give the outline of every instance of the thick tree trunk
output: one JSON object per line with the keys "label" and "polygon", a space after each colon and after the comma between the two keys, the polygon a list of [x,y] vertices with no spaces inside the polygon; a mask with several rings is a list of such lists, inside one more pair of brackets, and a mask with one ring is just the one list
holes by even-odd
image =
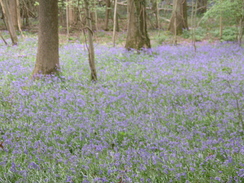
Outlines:
{"label": "thick tree trunk", "polygon": [[150,48],[151,46],[150,41],[147,30],[147,25],[146,18],[147,20],[146,13],[146,1],[144,0],[128,0],[128,26],[126,42],[125,48],[128,49],[134,49],[139,50],[142,48]]}
{"label": "thick tree trunk", "polygon": [[182,34],[183,30],[184,29],[188,29],[187,16],[187,0],[173,0],[173,9],[172,14],[169,25],[168,30],[172,32],[173,34],[177,35]]}
{"label": "thick tree trunk", "polygon": [[7,0],[0,0],[0,4],[1,4],[4,16],[4,20],[7,28],[10,34],[10,35],[12,42],[13,45],[17,45],[18,40],[16,32],[16,28],[15,30],[11,16],[11,13],[9,5],[9,1]]}
{"label": "thick tree trunk", "polygon": [[111,1],[110,0],[106,0],[106,9],[105,22],[105,26],[104,30],[107,31],[109,30],[108,26],[109,22],[109,18],[111,10]]}
{"label": "thick tree trunk", "polygon": [[58,26],[58,0],[39,0],[39,22],[38,43],[38,47],[35,67],[33,73],[33,77],[35,78],[39,78],[39,75],[49,75],[53,74],[58,73],[59,69],[59,47]]}

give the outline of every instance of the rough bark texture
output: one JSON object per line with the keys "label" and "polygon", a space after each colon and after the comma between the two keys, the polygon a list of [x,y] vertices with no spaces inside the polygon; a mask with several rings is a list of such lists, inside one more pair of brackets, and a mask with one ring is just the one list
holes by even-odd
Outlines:
{"label": "rough bark texture", "polygon": [[125,48],[128,49],[134,49],[139,50],[143,48],[150,48],[151,46],[150,41],[147,30],[147,25],[146,18],[147,20],[146,13],[146,1],[144,0],[128,0],[128,26],[126,42]]}
{"label": "rough bark texture", "polygon": [[12,42],[13,45],[17,45],[18,40],[15,28],[14,27],[13,22],[11,17],[11,13],[9,5],[10,2],[7,0],[0,0],[0,4],[1,4],[4,16],[4,20],[8,30],[9,31]]}
{"label": "rough bark texture", "polygon": [[187,16],[187,0],[173,0],[173,10],[169,25],[168,30],[172,32],[172,33],[177,35],[182,34],[183,29],[188,29]]}
{"label": "rough bark texture", "polygon": [[59,47],[58,26],[58,0],[39,0],[39,22],[38,43],[38,47],[35,67],[33,73],[33,77],[39,77],[39,75],[49,75],[53,74],[58,73],[59,69]]}

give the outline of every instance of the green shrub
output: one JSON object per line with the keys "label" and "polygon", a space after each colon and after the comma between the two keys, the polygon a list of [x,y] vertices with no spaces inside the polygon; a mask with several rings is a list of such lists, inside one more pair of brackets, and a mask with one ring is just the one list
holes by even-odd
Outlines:
{"label": "green shrub", "polygon": [[237,29],[234,27],[228,27],[224,29],[223,32],[221,40],[226,41],[236,41],[237,39]]}
{"label": "green shrub", "polygon": [[[207,33],[206,29],[201,28],[203,27],[199,27],[195,29],[195,39],[196,41],[200,41],[204,39],[204,38]],[[185,29],[183,31],[182,37],[186,39],[190,39],[192,38],[193,30],[189,30]]]}
{"label": "green shrub", "polygon": [[159,44],[161,44],[169,39],[169,36],[168,36],[164,34],[161,34],[155,37],[155,41]]}

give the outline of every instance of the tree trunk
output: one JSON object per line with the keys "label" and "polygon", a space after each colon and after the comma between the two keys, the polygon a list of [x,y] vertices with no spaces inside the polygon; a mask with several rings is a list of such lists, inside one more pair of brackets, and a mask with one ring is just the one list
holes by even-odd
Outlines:
{"label": "tree trunk", "polygon": [[39,75],[51,75],[59,72],[59,47],[58,26],[58,0],[39,0],[39,22],[38,43],[38,47],[35,67],[33,73],[33,77],[35,78],[39,78]]}
{"label": "tree trunk", "polygon": [[18,28],[18,19],[19,15],[18,17],[17,5],[17,1],[15,0],[9,0],[9,9],[11,13],[10,15],[11,15],[12,22],[15,29],[17,30]]}
{"label": "tree trunk", "polygon": [[113,41],[113,45],[115,48],[115,36],[116,32],[117,20],[117,0],[115,0],[114,3],[114,12],[113,27],[113,38],[112,36]]}
{"label": "tree trunk", "polygon": [[0,4],[1,4],[4,16],[4,20],[7,28],[10,34],[10,35],[12,42],[13,45],[17,45],[18,40],[16,32],[16,29],[15,29],[13,24],[9,7],[9,1],[7,0],[0,0]]}
{"label": "tree trunk", "polygon": [[120,14],[116,13],[116,31],[119,32],[120,31],[119,22],[119,15]]}
{"label": "tree trunk", "polygon": [[106,8],[105,23],[105,29],[103,30],[108,31],[109,30],[108,26],[109,22],[109,18],[111,10],[111,1],[110,0],[106,0]]}
{"label": "tree trunk", "polygon": [[155,28],[158,29],[159,27],[159,11],[158,4],[159,4],[158,0],[154,0],[152,3],[152,7],[151,8],[153,12],[153,13],[155,16],[156,21]]}
{"label": "tree trunk", "polygon": [[238,39],[238,43],[240,47],[242,44],[242,40],[244,32],[244,17],[240,17],[242,18],[239,20],[239,26]]}
{"label": "tree trunk", "polygon": [[95,12],[92,12],[88,11],[90,12],[90,16],[92,25],[92,27],[91,27],[93,31],[96,31],[97,30],[96,21],[96,17]]}
{"label": "tree trunk", "polygon": [[[67,10],[67,15],[65,15],[69,17],[68,18],[69,25],[73,25],[77,23],[77,19],[76,8],[72,3],[74,2],[72,0],[68,0],[67,7],[66,6]],[[69,4],[70,3],[72,4]]]}
{"label": "tree trunk", "polygon": [[126,42],[125,48],[128,49],[134,49],[139,50],[142,48],[149,48],[151,47],[150,40],[148,36],[147,28],[147,24],[146,19],[147,19],[146,14],[146,1],[144,0],[128,0],[128,6],[127,4],[128,12],[128,26]]}
{"label": "tree trunk", "polygon": [[66,7],[66,33],[67,41],[69,41],[69,35],[70,21],[70,11],[69,4],[69,0],[66,0],[66,4],[67,2]]}
{"label": "tree trunk", "polygon": [[19,31],[21,32],[22,36],[23,36],[22,30],[21,27],[21,22],[20,9],[20,4],[19,0],[16,0],[17,8],[17,26]]}
{"label": "tree trunk", "polygon": [[177,35],[182,34],[183,30],[184,29],[188,29],[187,16],[187,0],[173,0],[173,9],[172,14],[169,25],[168,30],[172,32],[172,33]]}
{"label": "tree trunk", "polygon": [[0,37],[1,37],[5,44],[6,45],[8,46],[8,44],[4,38],[1,33],[1,30],[0,32]]}
{"label": "tree trunk", "polygon": [[89,45],[88,49],[89,55],[89,64],[91,71],[91,79],[92,81],[96,81],[97,79],[97,77],[95,65],[95,59],[94,48],[92,36],[93,35],[92,32],[92,26],[91,15],[89,9],[89,5],[88,0],[84,0],[85,4],[86,15],[87,21],[86,21],[88,24],[88,41]]}

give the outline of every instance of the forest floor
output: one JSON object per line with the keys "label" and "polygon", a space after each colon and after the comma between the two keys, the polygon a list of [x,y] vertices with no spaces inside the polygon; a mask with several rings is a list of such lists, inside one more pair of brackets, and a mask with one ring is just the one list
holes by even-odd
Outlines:
{"label": "forest floor", "polygon": [[[67,42],[66,35],[61,35],[60,56],[60,61],[62,76],[33,81],[30,77],[34,67],[37,49],[37,38],[36,34],[25,33],[25,37],[21,38],[17,46],[6,46],[0,39],[0,177],[0,182],[34,182],[87,183],[91,182],[140,183],[172,182],[183,183],[209,182],[214,183],[231,182],[240,183],[244,182],[244,125],[243,121],[244,111],[244,49],[233,43],[226,43],[204,44],[208,41],[198,43],[196,53],[192,45],[184,43],[174,46],[157,42],[158,38],[152,49],[139,53],[125,50],[123,46],[126,33],[118,35],[122,42],[117,42],[119,46],[113,47],[111,43],[111,32],[99,31],[94,38],[96,42],[95,56],[98,79],[96,83],[90,81],[90,72],[87,51],[81,37],[72,36]],[[157,37],[158,33],[150,33],[150,37]]]}

